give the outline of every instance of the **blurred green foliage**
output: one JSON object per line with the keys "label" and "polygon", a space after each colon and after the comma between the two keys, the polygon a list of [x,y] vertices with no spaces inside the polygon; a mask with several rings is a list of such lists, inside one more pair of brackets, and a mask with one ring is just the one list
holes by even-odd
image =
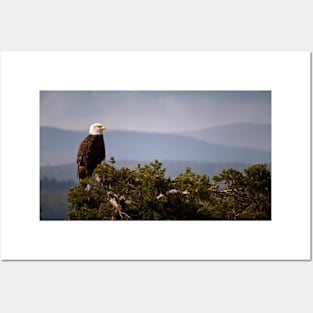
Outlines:
{"label": "blurred green foliage", "polygon": [[187,167],[183,173],[173,178],[165,177],[165,170],[160,162],[156,160],[147,165],[138,165],[134,170],[126,167],[116,168],[114,157],[109,162],[103,163],[96,168],[92,176],[81,181],[77,186],[70,188],[68,195],[69,207],[67,214],[69,220],[271,220],[271,174],[266,164],[256,164],[240,172],[231,168],[223,170],[220,174],[210,178],[206,175],[195,174],[192,169]]}

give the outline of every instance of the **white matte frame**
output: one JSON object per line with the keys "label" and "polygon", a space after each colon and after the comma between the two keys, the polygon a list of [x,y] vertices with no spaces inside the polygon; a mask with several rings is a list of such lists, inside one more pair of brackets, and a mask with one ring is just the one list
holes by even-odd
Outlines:
{"label": "white matte frame", "polygon": [[[2,52],[1,57],[1,259],[6,260],[307,260],[311,259],[310,162],[310,122],[311,54],[307,52]],[[39,123],[40,90],[272,90],[272,221],[40,221],[39,213]]]}

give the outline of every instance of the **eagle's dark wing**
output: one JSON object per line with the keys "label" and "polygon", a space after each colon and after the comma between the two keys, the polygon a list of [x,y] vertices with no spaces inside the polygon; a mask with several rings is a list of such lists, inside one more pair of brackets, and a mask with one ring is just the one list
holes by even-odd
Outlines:
{"label": "eagle's dark wing", "polygon": [[81,143],[78,150],[77,157],[77,170],[79,178],[82,179],[88,176],[91,176],[93,171],[97,166],[99,164],[105,159],[105,149],[103,137],[102,135],[88,135]]}

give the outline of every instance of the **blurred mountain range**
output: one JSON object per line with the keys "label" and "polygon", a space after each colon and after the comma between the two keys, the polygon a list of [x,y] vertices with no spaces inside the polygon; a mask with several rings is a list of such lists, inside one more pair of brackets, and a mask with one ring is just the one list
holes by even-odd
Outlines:
{"label": "blurred mountain range", "polygon": [[[149,161],[157,160],[162,161],[216,162],[230,162],[250,164],[259,163],[271,163],[271,125],[245,124],[235,124],[233,125],[220,126],[197,131],[172,134],[110,130],[104,132],[104,137],[106,145],[106,157],[107,161],[112,155],[116,160]],[[48,127],[41,127],[40,132],[40,162],[41,166],[53,166],[65,164],[75,164],[77,151],[79,144],[88,134],[87,132],[65,130]]]}
{"label": "blurred mountain range", "polygon": [[239,124],[233,124],[213,127],[195,131],[187,132],[182,132],[181,134],[194,138],[206,141],[206,142],[220,144],[235,147],[246,147],[270,151],[271,149],[271,124],[261,124],[241,123]]}

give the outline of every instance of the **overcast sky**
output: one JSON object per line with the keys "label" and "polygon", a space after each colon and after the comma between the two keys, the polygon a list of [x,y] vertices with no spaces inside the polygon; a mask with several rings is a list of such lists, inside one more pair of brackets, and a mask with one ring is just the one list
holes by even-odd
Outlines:
{"label": "overcast sky", "polygon": [[213,126],[242,122],[255,123],[271,123],[271,91],[266,91],[40,91],[40,120],[41,126],[48,126],[76,130],[88,130],[90,124],[97,122],[103,123],[109,129],[114,130],[118,129],[160,132],[171,132],[202,129]]}

